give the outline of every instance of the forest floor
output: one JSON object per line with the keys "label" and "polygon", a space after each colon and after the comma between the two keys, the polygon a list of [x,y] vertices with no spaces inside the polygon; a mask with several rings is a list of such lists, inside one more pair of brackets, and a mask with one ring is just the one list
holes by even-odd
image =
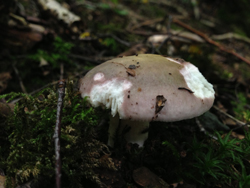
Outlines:
{"label": "forest floor", "polygon": [[[0,187],[3,187],[2,182],[8,179],[8,187],[26,186],[37,187],[54,187],[53,152],[51,133],[46,132],[49,124],[57,121],[50,116],[52,107],[56,108],[55,87],[59,80],[65,79],[76,96],[77,80],[94,67],[108,60],[121,56],[129,56],[139,54],[156,54],[183,59],[194,64],[214,87],[216,100],[210,111],[200,118],[172,123],[151,123],[149,130],[149,137],[142,149],[135,144],[122,143],[114,148],[106,147],[108,122],[106,110],[97,119],[98,125],[90,130],[82,130],[76,123],[70,132],[66,124],[63,128],[65,135],[62,147],[71,149],[63,151],[62,168],[62,187],[171,187],[184,188],[215,187],[250,187],[250,135],[249,131],[250,111],[250,59],[249,52],[250,44],[249,1],[227,1],[167,0],[137,0],[125,1],[111,0],[89,1],[72,0],[55,2],[50,4],[43,1],[14,0],[0,4],[0,22],[1,26],[0,37],[0,104]],[[64,113],[68,115],[70,110],[80,114],[73,97],[65,98],[67,105]],[[71,135],[71,131],[78,130],[86,135],[91,132],[90,137]],[[32,122],[36,127],[41,126],[38,131],[28,126]],[[86,120],[88,125],[93,123],[92,117]],[[45,131],[46,135],[39,140],[39,135]],[[12,113],[15,105],[15,111],[12,119],[8,117]],[[80,144],[80,141],[90,143],[89,146]],[[77,143],[87,151],[82,152]],[[82,156],[78,158],[68,151]],[[35,106],[41,111],[36,113]],[[48,118],[44,122],[41,117]],[[17,105],[19,99],[24,99]],[[99,109],[95,112],[100,115]],[[93,112],[93,118],[97,115]],[[91,157],[95,162],[91,163]],[[74,143],[70,145],[67,141]],[[4,108],[8,104],[9,108]]]}

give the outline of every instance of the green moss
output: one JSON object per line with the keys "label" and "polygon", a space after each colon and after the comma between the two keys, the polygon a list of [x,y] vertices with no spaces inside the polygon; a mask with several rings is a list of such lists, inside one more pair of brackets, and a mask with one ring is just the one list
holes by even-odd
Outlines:
{"label": "green moss", "polygon": [[[250,143],[249,141],[250,133],[246,133],[245,139],[241,140],[235,138],[231,138],[229,133],[223,136],[216,131],[215,136],[219,139],[215,140],[208,136],[201,136],[200,133],[195,134],[192,139],[187,139],[188,136],[181,130],[183,138],[179,137],[176,135],[168,140],[164,141],[163,144],[166,150],[162,152],[160,159],[161,161],[165,156],[165,165],[162,161],[160,167],[166,172],[166,176],[170,176],[168,174],[169,169],[171,169],[171,177],[167,182],[174,182],[182,180],[189,183],[198,185],[202,187],[206,187],[218,185],[224,185],[229,184],[233,181],[237,181],[240,187],[245,187],[240,185],[249,185],[249,176],[247,175],[250,171],[250,163],[247,161],[250,155]],[[155,168],[158,168],[155,164]]]}
{"label": "green moss", "polygon": [[[11,100],[17,97],[22,97],[15,106],[14,113],[5,120],[5,125],[1,127],[1,131],[5,132],[4,144],[1,148],[0,155],[0,166],[6,170],[8,187],[14,187],[18,184],[21,184],[35,178],[43,177],[50,181],[51,186],[54,182],[54,147],[53,136],[56,119],[57,101],[56,87],[47,88],[33,96],[20,93],[12,93],[1,96]],[[85,187],[87,178],[100,186],[103,186],[97,174],[95,174],[94,169],[100,167],[104,167],[115,170],[112,159],[104,161],[100,159],[103,155],[109,156],[109,150],[106,145],[95,139],[95,127],[99,121],[98,111],[91,108],[86,101],[86,99],[82,99],[75,91],[72,83],[68,83],[64,100],[64,107],[62,115],[61,141],[62,171],[62,175],[63,187]]]}
{"label": "green moss", "polygon": [[146,143],[140,162],[166,181],[170,184],[182,181],[200,187],[223,187],[229,185],[233,187],[248,187],[249,183],[250,163],[249,164],[250,150],[250,132],[245,132],[245,138],[241,140],[231,136],[231,132],[224,134],[216,132],[212,135],[206,135],[200,132],[194,120],[189,120],[172,123],[152,122],[149,132],[149,139]]}
{"label": "green moss", "polygon": [[71,49],[74,45],[71,43],[64,41],[59,37],[56,37],[52,45],[53,45],[53,47],[51,51],[47,50],[38,49],[36,53],[28,57],[29,59],[34,60],[38,62],[40,62],[42,58],[47,61],[47,63],[51,65],[54,68],[58,68],[60,67],[60,63],[70,64],[70,60],[68,57],[69,54]]}

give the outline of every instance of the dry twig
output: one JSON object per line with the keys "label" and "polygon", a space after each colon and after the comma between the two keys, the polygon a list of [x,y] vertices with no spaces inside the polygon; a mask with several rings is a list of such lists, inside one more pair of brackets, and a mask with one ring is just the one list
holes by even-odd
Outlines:
{"label": "dry twig", "polygon": [[54,136],[55,146],[55,153],[56,165],[55,169],[56,173],[56,188],[61,188],[61,164],[60,147],[60,143],[61,125],[61,119],[63,107],[63,99],[65,95],[65,87],[66,83],[65,80],[60,80],[58,83],[58,94],[57,113],[56,121],[55,132],[53,138]]}
{"label": "dry twig", "polygon": [[239,59],[245,62],[250,65],[250,60],[247,59],[243,57],[237,53],[233,50],[232,49],[228,49],[224,46],[220,44],[217,42],[216,42],[210,38],[205,34],[200,31],[197,30],[188,25],[177,19],[173,19],[173,23],[175,23],[184,28],[190,31],[195,33],[201,37],[207,42],[219,48],[220,50],[233,55]]}
{"label": "dry twig", "polygon": [[228,32],[230,33],[226,33],[218,35],[212,35],[211,38],[215,40],[223,40],[230,39],[234,39],[245,42],[246,43],[250,44],[250,38],[242,36],[236,33]]}
{"label": "dry twig", "polygon": [[27,92],[22,80],[22,78],[21,78],[18,70],[15,65],[15,63],[12,63],[12,66],[18,78],[21,89],[22,89],[23,93],[27,94]]}
{"label": "dry twig", "polygon": [[221,110],[221,109],[214,105],[213,108],[214,108],[218,111],[231,119],[240,125],[240,126],[233,129],[234,130],[240,127],[247,126],[248,124],[249,123],[245,123],[235,118],[229,114]]}

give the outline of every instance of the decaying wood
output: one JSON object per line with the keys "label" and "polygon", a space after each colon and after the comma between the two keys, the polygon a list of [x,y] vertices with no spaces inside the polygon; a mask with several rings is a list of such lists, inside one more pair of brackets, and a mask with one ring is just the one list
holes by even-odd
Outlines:
{"label": "decaying wood", "polygon": [[71,12],[56,1],[54,0],[37,0],[38,4],[41,6],[44,11],[49,11],[52,15],[56,16],[59,20],[61,20],[69,26],[73,23],[81,20],[81,18],[73,13]]}

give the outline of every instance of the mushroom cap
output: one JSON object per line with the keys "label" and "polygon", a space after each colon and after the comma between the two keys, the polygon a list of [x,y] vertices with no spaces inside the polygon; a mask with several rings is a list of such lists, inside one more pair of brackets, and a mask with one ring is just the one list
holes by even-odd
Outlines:
{"label": "mushroom cap", "polygon": [[89,101],[94,107],[103,106],[111,110],[111,113],[114,117],[118,112],[120,119],[125,119],[147,121],[175,121],[192,118],[200,115],[210,109],[214,101],[214,93],[213,86],[208,82],[194,65],[181,59],[177,59],[167,58],[159,55],[147,54],[140,54],[140,55],[117,58],[107,61],[97,66],[88,72],[79,82],[79,90],[83,98],[87,96]]}

